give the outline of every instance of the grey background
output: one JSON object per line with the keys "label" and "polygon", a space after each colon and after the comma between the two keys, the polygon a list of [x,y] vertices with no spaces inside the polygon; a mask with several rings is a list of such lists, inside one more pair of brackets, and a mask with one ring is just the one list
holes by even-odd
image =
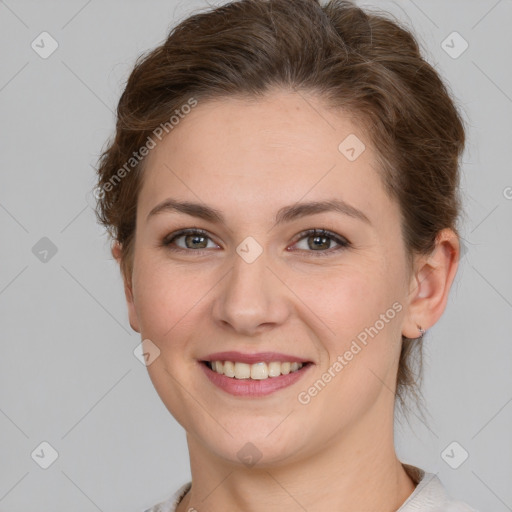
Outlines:
{"label": "grey background", "polygon": [[[94,165],[106,139],[113,133],[115,106],[136,56],[162,42],[171,26],[205,3],[198,1],[48,1],[0,0],[0,36],[3,60],[0,69],[1,154],[0,221],[0,307],[2,334],[0,365],[0,511],[141,511],[168,496],[189,479],[189,465],[184,432],[164,407],[153,388],[145,367],[132,353],[141,340],[128,324],[120,276],[109,252],[108,241],[93,214]],[[468,125],[468,145],[464,156],[462,182],[465,205],[463,234],[465,251],[444,317],[425,336],[425,393],[430,413],[428,426],[413,415],[411,423],[396,426],[397,451],[402,460],[437,473],[452,494],[483,511],[512,511],[512,363],[512,275],[511,271],[512,161],[511,0],[402,1],[364,3],[388,10],[413,27],[429,61],[435,64],[450,85]],[[49,32],[60,46],[51,56],[43,60],[30,46],[43,30]],[[60,455],[48,469],[42,469],[30,455],[46,440]],[[470,455],[458,469],[452,469],[440,455],[454,440]],[[455,30],[470,44],[457,59],[447,54],[441,44]],[[43,260],[39,240],[47,236],[58,250]],[[456,446],[451,459],[461,458],[462,450]],[[461,49],[460,42],[448,40],[454,51]]]}

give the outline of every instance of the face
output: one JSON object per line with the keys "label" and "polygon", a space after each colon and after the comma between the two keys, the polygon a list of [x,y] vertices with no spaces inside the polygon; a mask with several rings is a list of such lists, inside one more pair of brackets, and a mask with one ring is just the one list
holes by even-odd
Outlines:
{"label": "face", "polygon": [[[257,447],[262,463],[272,464],[284,459],[297,460],[354,434],[371,415],[391,415],[402,329],[409,287],[398,205],[386,195],[377,170],[376,153],[354,119],[340,111],[334,113],[313,96],[276,91],[259,101],[228,99],[198,104],[148,156],[138,199],[133,271],[128,300],[131,325],[160,352],[148,368],[150,378],[166,407],[200,446],[212,455],[239,463],[247,442]],[[254,380],[215,375],[202,361],[228,358],[238,363],[237,372],[254,371]],[[263,365],[249,366],[251,356],[286,374],[260,380]],[[275,361],[304,361],[304,367],[286,375],[287,365],[275,365]],[[323,203],[339,201],[339,209],[303,207],[306,203]],[[173,208],[168,201],[196,203],[202,208]],[[210,357],[218,352],[238,352],[230,355]]]}

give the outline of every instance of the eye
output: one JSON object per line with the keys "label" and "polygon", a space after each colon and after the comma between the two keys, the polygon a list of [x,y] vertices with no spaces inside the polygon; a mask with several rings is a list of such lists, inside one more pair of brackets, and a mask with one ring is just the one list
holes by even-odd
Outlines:
{"label": "eye", "polygon": [[[168,247],[172,250],[181,250],[185,251],[191,249],[196,252],[199,252],[204,249],[208,249],[208,240],[211,240],[206,231],[198,228],[189,228],[178,231],[167,237],[163,240],[162,245]],[[184,245],[181,245],[176,242],[182,238]],[[172,247],[174,244],[178,248]]]}
{"label": "eye", "polygon": [[[305,240],[304,247],[298,249],[312,253],[313,256],[323,256],[340,251],[350,246],[350,243],[344,238],[324,229],[312,229],[301,232],[297,237],[297,241]],[[334,241],[339,247],[332,249],[331,245]],[[295,247],[301,244],[295,243]]]}

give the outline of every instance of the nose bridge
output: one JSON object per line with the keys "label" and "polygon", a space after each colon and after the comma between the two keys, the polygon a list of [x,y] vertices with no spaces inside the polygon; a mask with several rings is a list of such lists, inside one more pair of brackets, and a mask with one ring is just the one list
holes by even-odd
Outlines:
{"label": "nose bridge", "polygon": [[279,281],[267,266],[271,266],[269,259],[269,252],[264,250],[255,240],[249,237],[237,247],[232,260],[232,270],[227,276],[220,294],[217,298],[214,312],[216,320],[229,324],[237,331],[249,334],[255,331],[261,324],[278,323],[283,321],[286,314],[286,306],[281,295]]}

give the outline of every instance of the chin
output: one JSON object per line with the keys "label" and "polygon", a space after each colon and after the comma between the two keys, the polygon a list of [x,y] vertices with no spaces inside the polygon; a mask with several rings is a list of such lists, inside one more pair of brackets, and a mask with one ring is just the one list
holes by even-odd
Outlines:
{"label": "chin", "polygon": [[250,468],[268,468],[278,466],[292,459],[298,458],[298,452],[304,440],[283,429],[278,433],[276,427],[283,418],[266,423],[264,428],[254,429],[255,418],[248,418],[246,422],[231,425],[227,429],[232,435],[220,428],[216,429],[218,436],[211,437],[212,429],[201,433],[205,436],[201,444],[217,456],[229,463]]}

